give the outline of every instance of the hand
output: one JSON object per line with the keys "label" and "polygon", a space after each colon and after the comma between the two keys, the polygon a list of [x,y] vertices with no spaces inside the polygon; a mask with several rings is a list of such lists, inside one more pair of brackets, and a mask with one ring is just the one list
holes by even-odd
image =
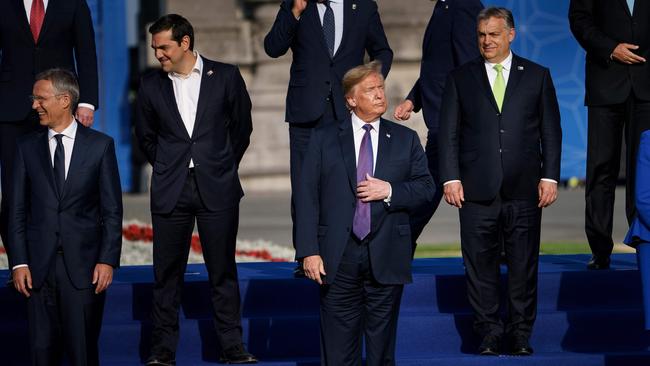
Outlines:
{"label": "hand", "polygon": [[321,278],[321,275],[326,275],[324,269],[324,265],[322,259],[319,255],[314,255],[303,258],[303,263],[302,263],[306,277],[317,282],[320,285],[324,284]]}
{"label": "hand", "polygon": [[538,207],[542,208],[549,206],[556,201],[558,193],[557,187],[557,183],[541,180],[538,186],[539,202]]}
{"label": "hand", "polygon": [[76,119],[80,121],[83,125],[87,127],[91,127],[93,123],[94,117],[94,112],[92,109],[85,107],[78,107],[76,113]]}
{"label": "hand", "polygon": [[637,50],[640,46],[626,43],[619,43],[616,47],[612,53],[612,58],[622,63],[629,64],[633,64],[644,63],[646,60],[642,57],[635,54],[630,50]]}
{"label": "hand", "polygon": [[394,118],[398,120],[399,121],[404,121],[409,119],[412,111],[413,111],[414,107],[413,103],[410,100],[406,99],[395,108],[394,113]]}
{"label": "hand", "polygon": [[389,183],[373,177],[366,173],[366,180],[359,183],[357,187],[357,197],[363,202],[367,202],[374,201],[383,200],[387,198],[390,192],[390,185]]}
{"label": "hand", "polygon": [[462,203],[465,201],[464,196],[463,186],[462,186],[461,182],[450,182],[452,183],[445,184],[443,188],[444,190],[444,195],[445,201],[449,204],[458,208],[462,208]]}
{"label": "hand", "polygon": [[28,267],[21,267],[15,269],[12,274],[14,286],[17,291],[21,293],[25,296],[29,298],[30,296],[30,290],[32,290],[32,280],[31,273]]}
{"label": "hand", "polygon": [[99,294],[108,288],[108,286],[112,283],[113,271],[113,267],[107,264],[102,263],[98,263],[95,267],[93,275],[93,279],[92,284],[96,286],[95,290],[95,294]]}
{"label": "hand", "polygon": [[308,0],[293,0],[293,4],[292,11],[293,14],[296,19],[299,19],[304,10],[306,9]]}

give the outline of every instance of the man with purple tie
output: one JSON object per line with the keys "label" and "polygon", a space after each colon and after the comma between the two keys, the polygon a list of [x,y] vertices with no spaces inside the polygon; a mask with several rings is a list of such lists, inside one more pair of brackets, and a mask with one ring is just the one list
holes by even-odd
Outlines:
{"label": "man with purple tie", "polygon": [[320,284],[322,365],[357,365],[361,363],[361,337],[365,333],[366,365],[394,365],[396,326],[403,284],[411,282],[411,237],[409,213],[412,209],[432,199],[435,189],[427,167],[427,160],[417,135],[414,131],[381,118],[387,107],[381,66],[377,61],[350,69],[343,78],[343,86],[346,102],[352,113],[339,124],[330,124],[317,127],[313,132],[300,179],[301,183],[297,193],[296,258],[302,260],[306,276]]}

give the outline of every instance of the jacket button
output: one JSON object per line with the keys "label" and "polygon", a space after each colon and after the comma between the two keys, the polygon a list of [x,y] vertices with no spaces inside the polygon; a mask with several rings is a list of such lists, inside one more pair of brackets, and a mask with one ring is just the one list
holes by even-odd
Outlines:
{"label": "jacket button", "polygon": [[505,133],[505,130],[501,129],[500,128],[500,133]]}

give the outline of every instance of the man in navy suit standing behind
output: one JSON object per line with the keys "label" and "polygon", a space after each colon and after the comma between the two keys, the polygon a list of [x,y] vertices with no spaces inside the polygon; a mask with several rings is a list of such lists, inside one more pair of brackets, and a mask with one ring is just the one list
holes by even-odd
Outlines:
{"label": "man in navy suit standing behind", "polygon": [[32,97],[32,106],[39,115],[40,124],[49,128],[28,135],[18,141],[16,156],[13,188],[10,201],[10,222],[9,258],[15,288],[27,297],[31,350],[34,365],[58,365],[64,349],[72,366],[99,365],[98,343],[106,290],[112,281],[113,269],[119,266],[122,236],[122,195],[113,139],[84,126],[73,117],[79,98],[79,89],[75,76],[67,70],[53,69],[37,75]]}
{"label": "man in navy suit standing behind", "polygon": [[419,236],[435,212],[442,197],[442,186],[439,181],[438,166],[438,135],[440,108],[445,80],[450,71],[467,62],[480,56],[477,46],[476,23],[476,17],[483,6],[479,0],[438,0],[426,29],[423,42],[420,76],[404,101],[394,109],[394,117],[399,121],[404,121],[409,119],[412,112],[422,111],[428,131],[425,151],[427,156],[430,172],[437,185],[436,193],[432,202],[416,209],[411,217],[412,236],[414,251]]}
{"label": "man in navy suit standing behind", "polygon": [[35,75],[50,68],[63,68],[74,72],[78,76],[79,90],[79,104],[76,110],[72,110],[78,121],[87,127],[92,124],[94,111],[98,106],[98,87],[97,60],[92,19],[86,0],[0,0],[0,51],[1,55],[0,76],[0,158],[1,180],[3,196],[0,214],[0,235],[5,243],[8,239],[7,228],[8,194],[11,190],[14,156],[17,138],[39,128],[38,118],[31,108],[30,96],[35,80]]}
{"label": "man in navy suit standing behind", "polygon": [[293,234],[294,248],[296,244],[295,191],[299,184],[300,172],[308,145],[311,131],[314,127],[330,122],[347,118],[349,114],[342,92],[341,80],[346,71],[364,62],[364,56],[367,51],[371,60],[379,60],[382,65],[382,75],[386,77],[390,68],[393,56],[382,26],[375,1],[369,0],[283,0],[273,26],[265,38],[264,45],[266,53],[272,57],[281,57],[291,48],[293,57],[286,101],[286,114],[285,119],[289,124],[290,156],[290,169],[292,192],[292,220],[294,224]]}
{"label": "man in navy suit standing behind", "polygon": [[365,333],[366,361],[367,366],[395,365],[395,339],[400,300],[404,284],[411,282],[411,240],[409,220],[409,211],[431,199],[434,193],[433,181],[427,169],[427,162],[417,134],[412,130],[381,118],[387,107],[384,91],[384,81],[377,62],[352,68],[343,79],[345,96],[352,113],[339,123],[320,126],[314,130],[301,176],[297,204],[297,258],[302,259],[306,276],[320,284],[321,334],[322,365],[340,366],[361,364],[362,337]]}

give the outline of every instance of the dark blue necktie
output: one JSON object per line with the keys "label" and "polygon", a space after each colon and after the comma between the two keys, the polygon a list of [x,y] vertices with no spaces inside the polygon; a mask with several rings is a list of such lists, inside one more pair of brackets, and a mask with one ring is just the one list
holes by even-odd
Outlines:
{"label": "dark blue necktie", "polygon": [[324,12],[323,22],[322,26],[324,35],[328,48],[330,56],[333,57],[334,53],[335,27],[335,20],[333,11],[330,5],[330,0],[324,0],[323,2],[326,7],[325,14]]}
{"label": "dark blue necktie", "polygon": [[54,164],[53,166],[55,182],[58,194],[61,196],[63,188],[65,181],[65,153],[62,139],[64,135],[62,134],[57,134],[53,137],[55,137],[57,144],[55,151],[54,158]]}
{"label": "dark blue necktie", "polygon": [[[373,127],[369,124],[365,124],[363,127],[365,132],[360,145],[357,167],[357,184],[365,180],[366,180],[366,174],[371,175],[373,174],[373,151],[370,133]],[[353,222],[353,234],[362,241],[370,232],[371,224],[370,203],[364,202],[357,198],[356,207]]]}

